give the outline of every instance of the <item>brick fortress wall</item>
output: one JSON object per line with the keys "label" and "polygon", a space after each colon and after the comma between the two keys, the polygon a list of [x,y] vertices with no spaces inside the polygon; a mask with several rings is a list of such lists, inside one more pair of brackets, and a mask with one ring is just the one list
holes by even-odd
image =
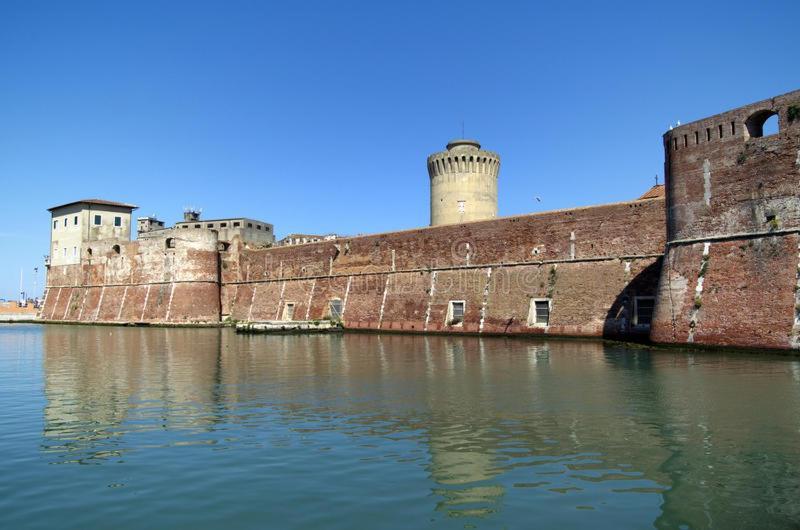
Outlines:
{"label": "brick fortress wall", "polygon": [[[641,332],[631,325],[634,296],[654,296],[665,242],[663,198],[350,238],[290,247],[250,250],[235,243],[222,257],[222,314],[238,320],[273,320],[281,318],[286,303],[294,304],[294,319],[327,319],[331,299],[342,300],[344,326],[356,329],[520,334],[524,333],[622,337]],[[527,325],[531,298],[552,298],[550,325],[544,329]],[[450,300],[465,301],[464,322],[456,327],[447,325],[446,316]]]}
{"label": "brick fortress wall", "polygon": [[[651,337],[658,342],[778,348],[797,348],[800,317],[799,262],[800,196],[800,90],[675,128],[664,136],[668,242]],[[760,123],[771,114],[778,114],[781,130],[775,135],[759,136]]]}
{"label": "brick fortress wall", "polygon": [[49,267],[44,305],[40,314],[41,319],[55,321],[99,322],[196,323],[220,322],[219,256],[216,235],[210,231],[191,232],[168,239],[162,238],[130,242],[126,241],[106,240],[94,242],[79,264]]}

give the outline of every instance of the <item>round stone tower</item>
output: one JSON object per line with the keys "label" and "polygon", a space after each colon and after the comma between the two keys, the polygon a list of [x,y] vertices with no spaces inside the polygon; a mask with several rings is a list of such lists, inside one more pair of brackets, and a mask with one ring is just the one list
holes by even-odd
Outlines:
{"label": "round stone tower", "polygon": [[477,141],[465,139],[457,139],[447,144],[447,150],[430,155],[427,160],[430,183],[430,226],[489,219],[497,217],[497,181],[500,164],[500,156],[494,152],[483,150]]}

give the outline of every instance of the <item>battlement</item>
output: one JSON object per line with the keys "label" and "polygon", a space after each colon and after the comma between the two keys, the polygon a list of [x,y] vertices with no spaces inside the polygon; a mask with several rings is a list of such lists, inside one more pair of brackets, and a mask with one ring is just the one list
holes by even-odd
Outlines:
{"label": "battlement", "polygon": [[447,143],[447,150],[431,154],[427,159],[428,171],[430,179],[445,174],[467,173],[486,174],[497,178],[500,165],[500,158],[497,153],[481,149],[481,144],[474,140],[458,139]]}
{"label": "battlement", "polygon": [[[800,91],[794,91],[676,127],[664,135],[666,192],[668,212],[668,237],[670,241],[719,237],[740,233],[755,233],[800,227],[800,202],[796,190],[800,141]],[[764,125],[773,116],[777,118],[777,130],[765,132]]]}

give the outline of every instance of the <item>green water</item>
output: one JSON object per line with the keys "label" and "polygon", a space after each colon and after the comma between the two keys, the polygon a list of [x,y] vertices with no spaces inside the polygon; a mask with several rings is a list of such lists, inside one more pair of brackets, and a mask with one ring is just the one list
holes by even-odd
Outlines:
{"label": "green water", "polygon": [[384,335],[238,336],[229,330],[4,325],[0,335],[0,528],[225,528],[612,528],[798,528],[800,524],[800,362],[797,358],[651,351],[592,342]]}

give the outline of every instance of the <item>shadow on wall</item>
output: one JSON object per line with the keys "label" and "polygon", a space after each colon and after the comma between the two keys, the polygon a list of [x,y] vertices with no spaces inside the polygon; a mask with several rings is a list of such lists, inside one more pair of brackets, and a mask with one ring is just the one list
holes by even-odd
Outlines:
{"label": "shadow on wall", "polygon": [[636,275],[615,299],[606,315],[603,330],[603,338],[629,340],[633,337],[642,340],[648,339],[655,306],[656,292],[662,264],[662,258],[659,258]]}

